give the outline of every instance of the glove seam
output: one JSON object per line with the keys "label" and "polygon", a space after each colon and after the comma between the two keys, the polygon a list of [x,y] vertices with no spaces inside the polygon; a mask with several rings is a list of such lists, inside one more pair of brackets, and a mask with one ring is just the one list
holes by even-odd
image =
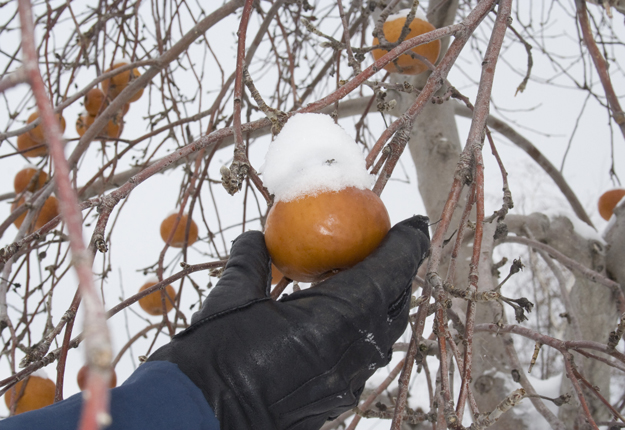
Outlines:
{"label": "glove seam", "polygon": [[179,338],[193,331],[202,325],[219,318],[240,310],[250,307],[255,304],[266,301],[273,300],[269,297],[265,297],[256,299],[239,306],[232,308],[210,315],[199,320],[189,327],[181,332],[175,335],[173,339]]}
{"label": "glove seam", "polygon": [[414,279],[414,275],[413,275],[401,295],[390,304],[387,310],[387,314],[388,322],[391,322],[398,318],[401,314],[406,305],[410,300],[412,285],[412,280]]}
{"label": "glove seam", "polygon": [[[325,376],[334,372],[341,362],[346,356],[350,351],[352,347],[359,343],[368,344],[366,336],[361,335],[347,346],[341,355],[336,361],[331,368],[324,372],[320,374],[315,375],[312,377],[301,383],[299,387],[295,388],[288,393],[269,405],[270,409],[287,398],[300,389],[302,385],[305,385],[309,383],[313,380],[321,378]],[[299,407],[288,412],[290,413],[294,411],[300,410],[312,404],[317,403],[321,400],[317,398],[315,401],[307,403],[306,405]],[[332,394],[323,398],[332,397],[335,394]],[[279,416],[284,416],[286,413],[280,413]]]}

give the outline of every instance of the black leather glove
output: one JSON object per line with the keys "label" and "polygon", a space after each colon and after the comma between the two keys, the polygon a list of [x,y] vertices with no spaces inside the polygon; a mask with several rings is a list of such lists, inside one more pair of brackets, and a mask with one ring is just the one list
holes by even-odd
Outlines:
{"label": "black leather glove", "polygon": [[412,280],[429,247],[427,217],[416,216],[394,226],[377,249],[362,262],[311,288],[293,293],[276,301],[270,300],[271,264],[262,233],[253,231],[244,233],[235,240],[223,276],[207,297],[202,309],[193,316],[191,326],[153,354],[148,361],[163,360],[175,363],[201,389],[220,422],[221,430],[270,429],[318,430],[324,422],[355,406],[367,380],[376,369],[387,364],[391,357],[393,344],[405,330],[407,324]]}

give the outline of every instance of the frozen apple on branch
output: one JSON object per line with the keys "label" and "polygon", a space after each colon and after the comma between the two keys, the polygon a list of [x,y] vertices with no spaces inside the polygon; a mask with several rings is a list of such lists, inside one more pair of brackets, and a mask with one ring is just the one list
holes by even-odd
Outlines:
{"label": "frozen apple on branch", "polygon": [[362,151],[350,136],[326,114],[298,114],[290,119],[269,148],[262,171],[265,185],[276,198],[266,220],[265,241],[274,264],[287,278],[304,282],[316,282],[337,271],[348,268],[362,260],[378,246],[390,228],[389,215],[381,199],[370,190],[375,178],[367,172]]}

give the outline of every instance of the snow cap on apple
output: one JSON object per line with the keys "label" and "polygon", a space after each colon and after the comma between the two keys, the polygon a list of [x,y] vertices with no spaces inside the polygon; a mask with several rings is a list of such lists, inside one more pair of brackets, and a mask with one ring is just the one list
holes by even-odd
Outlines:
{"label": "snow cap on apple", "polygon": [[[386,22],[391,22],[398,19],[403,18],[407,18],[407,17],[411,10],[412,9],[406,8],[388,16],[386,20]],[[414,18],[416,19],[420,19],[424,21],[429,22],[425,14],[420,10],[416,10]]]}
{"label": "snow cap on apple", "polygon": [[265,185],[271,194],[275,194],[275,201],[290,201],[304,195],[315,195],[322,192],[338,191],[348,187],[354,187],[360,189],[370,189],[375,178],[367,172],[364,156],[360,147],[330,116],[323,114],[306,113],[293,115],[270,146],[261,170]]}

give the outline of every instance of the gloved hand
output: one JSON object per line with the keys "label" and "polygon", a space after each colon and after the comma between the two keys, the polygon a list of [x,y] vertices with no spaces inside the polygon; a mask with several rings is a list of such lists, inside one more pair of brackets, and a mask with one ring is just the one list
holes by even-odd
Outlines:
{"label": "gloved hand", "polygon": [[210,293],[201,310],[193,316],[191,326],[153,354],[148,361],[164,360],[175,363],[201,389],[220,422],[221,430],[270,429],[318,430],[328,418],[333,418],[355,406],[367,380],[376,369],[387,364],[391,358],[392,346],[404,331],[407,324],[412,281],[429,248],[427,217],[416,216],[394,226],[377,249],[362,262],[311,288],[293,293],[276,301],[270,299],[271,264],[262,233],[253,231],[245,233],[235,240],[223,276]]}

